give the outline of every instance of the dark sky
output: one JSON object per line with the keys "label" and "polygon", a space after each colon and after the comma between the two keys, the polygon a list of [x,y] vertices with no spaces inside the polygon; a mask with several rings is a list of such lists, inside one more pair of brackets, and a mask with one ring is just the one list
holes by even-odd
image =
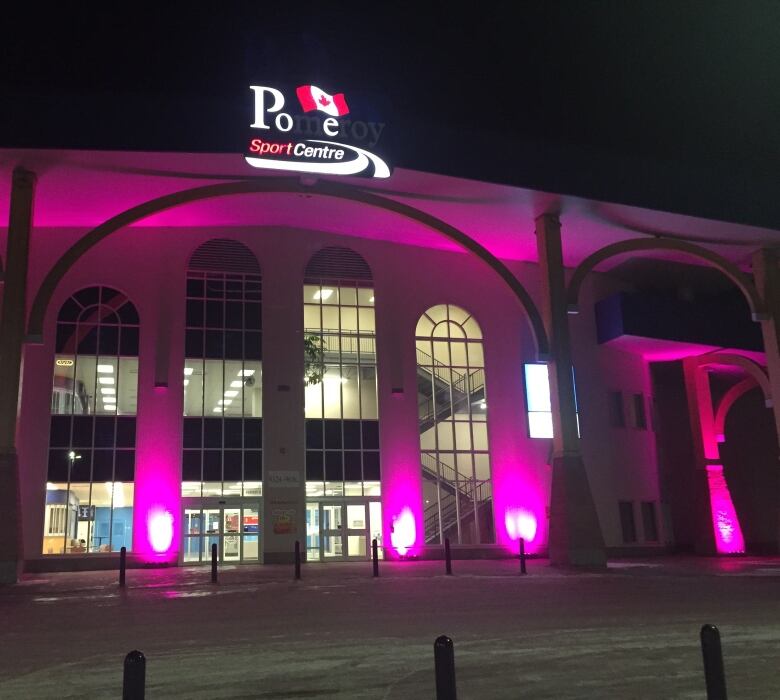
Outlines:
{"label": "dark sky", "polygon": [[[208,151],[239,150],[245,135],[250,83],[321,83],[348,94],[366,94],[388,125],[395,164],[608,198],[630,201],[649,189],[662,207],[684,184],[707,178],[693,188],[694,211],[710,205],[725,218],[780,224],[780,210],[759,200],[721,211],[728,192],[778,192],[780,136],[780,2],[608,2],[470,3],[467,10],[454,10],[455,3],[284,3],[285,10],[274,10],[268,1],[244,5],[223,0],[198,9],[191,3],[126,4],[118,11],[110,4],[62,9],[5,10],[0,47],[0,87],[5,95],[0,116],[0,146],[58,146]],[[621,194],[625,174],[613,172],[635,161],[648,178]],[[616,182],[588,193],[587,185],[611,176]]]}

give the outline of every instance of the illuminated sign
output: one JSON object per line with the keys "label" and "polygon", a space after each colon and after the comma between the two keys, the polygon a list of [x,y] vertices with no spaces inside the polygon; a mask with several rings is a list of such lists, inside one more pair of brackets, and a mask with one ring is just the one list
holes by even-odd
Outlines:
{"label": "illuminated sign", "polygon": [[344,93],[330,94],[315,85],[301,85],[295,91],[301,113],[284,112],[286,100],[282,90],[264,86],[249,86],[254,95],[254,119],[250,126],[261,133],[253,133],[247,146],[246,162],[253,167],[312,174],[345,175],[384,178],[390,177],[390,168],[382,158],[372,151],[379,141],[385,127],[384,123],[353,119]]}
{"label": "illuminated sign", "polygon": [[68,367],[73,366],[74,362],[73,360],[69,359],[57,359],[56,361],[56,365],[62,367]]}

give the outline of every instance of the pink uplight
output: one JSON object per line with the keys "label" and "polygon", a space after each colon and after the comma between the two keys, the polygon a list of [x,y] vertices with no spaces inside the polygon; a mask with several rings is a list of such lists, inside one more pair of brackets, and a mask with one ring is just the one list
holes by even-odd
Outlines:
{"label": "pink uplight", "polygon": [[173,527],[174,519],[171,513],[167,510],[160,508],[152,510],[149,514],[147,528],[149,542],[153,551],[158,554],[166,553],[170,548],[173,541],[174,529]]}
{"label": "pink uplight", "polygon": [[400,556],[405,556],[414,546],[416,539],[415,517],[409,508],[405,507],[393,520],[393,524],[391,534],[391,543],[393,547]]}
{"label": "pink uplight", "polygon": [[528,542],[533,541],[536,535],[537,529],[537,520],[534,514],[527,510],[522,508],[511,508],[506,511],[505,518],[505,524],[507,532],[511,540],[516,541],[521,538]]}
{"label": "pink uplight", "polygon": [[739,522],[723,472],[723,467],[719,465],[707,465],[707,474],[714,532],[717,552],[723,554],[730,554],[741,553],[745,551],[744,539]]}

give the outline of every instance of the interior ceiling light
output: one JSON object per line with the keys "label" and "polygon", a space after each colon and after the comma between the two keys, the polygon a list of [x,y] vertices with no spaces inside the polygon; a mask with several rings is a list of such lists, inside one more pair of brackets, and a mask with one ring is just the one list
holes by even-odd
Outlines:
{"label": "interior ceiling light", "polygon": [[219,406],[213,409],[213,412],[217,413],[221,413],[224,412],[224,408]]}
{"label": "interior ceiling light", "polygon": [[236,390],[227,390],[223,393],[225,397],[232,398],[238,396],[239,392]]}
{"label": "interior ceiling light", "polygon": [[185,379],[183,383],[186,388],[188,386],[190,381],[189,379]]}
{"label": "interior ceiling light", "polygon": [[315,292],[313,298],[316,300],[327,300],[333,295],[334,289],[325,288]]}
{"label": "interior ceiling light", "polygon": [[[116,391],[113,387],[100,387],[101,394],[106,395],[115,395]],[[104,400],[106,400],[105,397]]]}
{"label": "interior ceiling light", "polygon": [[194,369],[190,367],[185,367],[184,370],[184,376],[189,376],[193,374]]}
{"label": "interior ceiling light", "polygon": [[111,374],[115,371],[113,365],[101,364],[97,364],[97,373]]}
{"label": "interior ceiling light", "polygon": [[256,370],[252,369],[244,369],[239,371],[238,376],[252,376],[254,375]]}
{"label": "interior ceiling light", "polygon": [[372,295],[369,299],[369,303],[374,303],[375,299],[374,295],[373,297]]}
{"label": "interior ceiling light", "polygon": [[112,385],[116,382],[115,381],[113,377],[99,377],[98,380],[99,384]]}
{"label": "interior ceiling light", "polygon": [[228,406],[232,404],[232,399],[225,399],[223,400],[219,400],[218,403],[219,405]]}
{"label": "interior ceiling light", "polygon": [[233,388],[240,388],[243,386],[243,382],[240,380],[235,380],[230,383],[230,387]]}

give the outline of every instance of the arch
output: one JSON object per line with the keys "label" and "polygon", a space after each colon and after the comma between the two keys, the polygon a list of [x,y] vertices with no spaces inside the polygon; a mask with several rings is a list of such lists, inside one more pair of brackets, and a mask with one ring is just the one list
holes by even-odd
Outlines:
{"label": "arch", "polygon": [[714,421],[714,430],[717,442],[725,442],[725,423],[728,413],[737,400],[749,391],[756,387],[757,385],[753,377],[747,377],[731,387],[723,396],[717,408]]}
{"label": "arch", "polygon": [[733,353],[727,353],[715,352],[705,354],[697,357],[696,362],[699,367],[703,367],[715,365],[729,365],[741,368],[762,390],[767,405],[771,406],[772,399],[771,390],[769,379],[763,368],[756,362],[744,356]]}
{"label": "arch", "polygon": [[697,245],[675,239],[655,238],[653,239],[635,239],[618,242],[607,246],[590,255],[577,266],[570,280],[567,291],[567,304],[569,313],[578,313],[578,303],[580,290],[585,277],[600,263],[610,258],[627,253],[658,250],[671,250],[705,261],[728,277],[742,292],[749,306],[754,321],[767,320],[761,299],[755,286],[748,276],[726,259],[714,252]]}
{"label": "arch", "polygon": [[255,180],[244,180],[206,185],[168,194],[135,206],[109,219],[87,233],[62,255],[45,277],[32,303],[28,326],[27,342],[41,342],[44,316],[51,298],[57,286],[71,267],[89,250],[106,237],[124,227],[158,212],[191,202],[222,196],[253,193],[289,193],[316,194],[360,203],[390,211],[429,227],[456,242],[474,254],[493,269],[511,289],[525,311],[540,359],[549,355],[549,343],[540,312],[525,288],[507,266],[485,248],[458,229],[430,214],[395,200],[339,183],[319,181],[313,186],[304,185],[298,179],[269,177]]}
{"label": "arch", "polygon": [[304,272],[304,279],[329,280],[348,280],[366,282],[373,282],[372,271],[366,260],[353,249],[341,246],[328,246],[320,249],[312,255],[306,265]]}
{"label": "arch", "polygon": [[244,244],[233,239],[225,238],[214,238],[206,241],[196,248],[189,257],[187,265],[187,270],[200,270],[261,275],[261,271],[258,260],[252,251]]}
{"label": "arch", "polygon": [[[438,337],[447,338],[451,337],[446,333],[442,336],[436,334],[436,328],[442,325],[453,323],[460,327],[466,340],[482,340],[483,336],[480,325],[474,316],[468,311],[457,305],[449,304],[439,304],[428,308],[421,314],[416,325],[415,338],[425,338]],[[444,309],[445,317],[437,321],[430,313],[439,309]],[[420,330],[426,318],[429,324],[429,332],[425,333]],[[461,315],[461,321],[452,317],[453,310]]]}

